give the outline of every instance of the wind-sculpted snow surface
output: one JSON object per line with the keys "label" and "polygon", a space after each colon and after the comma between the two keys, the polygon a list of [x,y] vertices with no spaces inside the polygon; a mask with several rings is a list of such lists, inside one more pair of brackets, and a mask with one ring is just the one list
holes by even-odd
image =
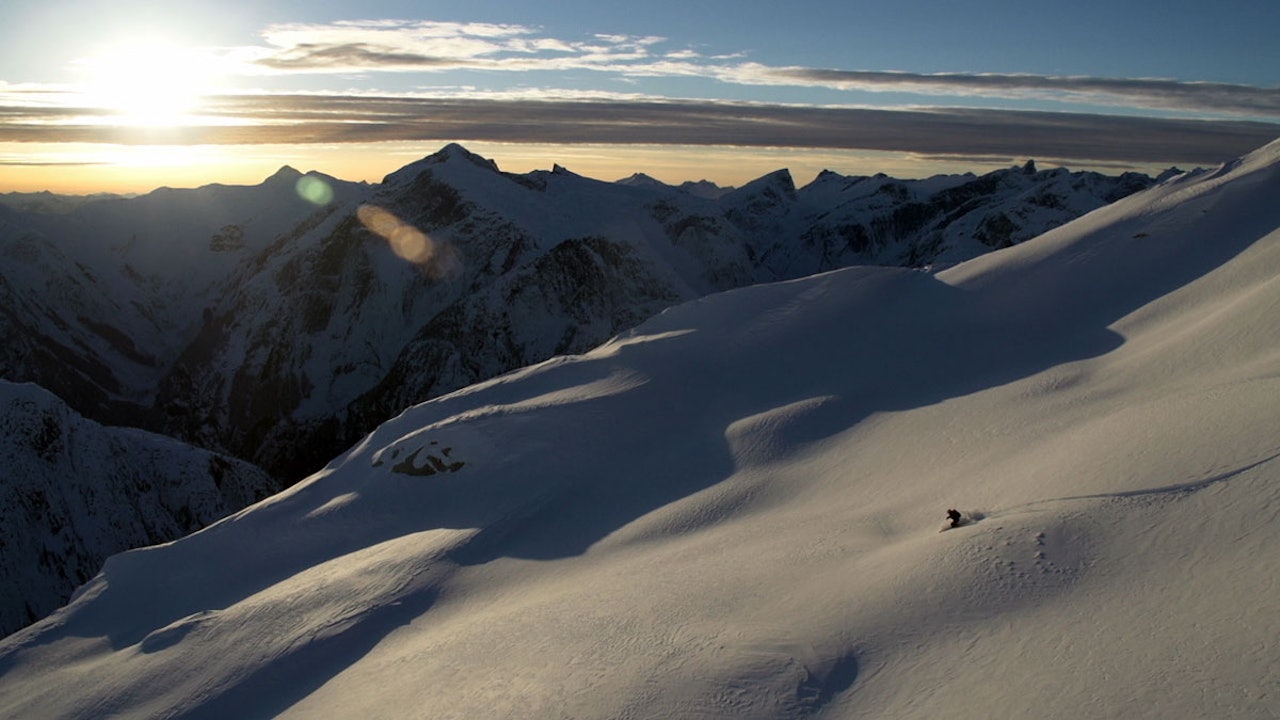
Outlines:
{"label": "wind-sculpted snow surface", "polygon": [[244,462],[184,445],[171,439],[135,430],[103,427],[80,417],[54,396],[38,387],[0,381],[0,547],[0,632],[10,633],[65,604],[74,589],[97,574],[107,556],[130,548],[170,541],[196,530],[276,491],[279,486],[264,472]]}
{"label": "wind-sculpted snow surface", "polygon": [[[1181,177],[1020,245],[937,273],[866,266],[726,292],[674,307],[588,352],[554,358],[407,409],[304,482],[177,543],[116,555],[64,610],[0,643],[0,715],[18,717],[486,717],[672,718],[929,717],[1264,717],[1280,713],[1280,606],[1277,595],[1280,488],[1280,326],[1280,143],[1218,172]],[[978,509],[978,521],[938,534],[949,507]]]}
{"label": "wind-sculpted snow surface", "polygon": [[[384,420],[410,405],[555,355],[584,351],[671,305],[712,292],[863,263],[909,265],[959,260],[1025,239],[1151,183],[1144,175],[1109,178],[1094,174],[1014,169],[985,176],[950,176],[921,181],[844,177],[829,172],[799,191],[784,170],[712,199],[651,182],[602,183],[563,170],[514,175],[501,172],[494,163],[454,145],[389,175],[353,214],[343,209],[292,242],[272,247],[235,277],[201,333],[162,383],[157,406],[170,409],[166,431],[245,456],[286,477],[302,477]],[[1003,217],[999,241],[988,242],[977,229],[988,215]]]}
{"label": "wind-sculpted snow surface", "polygon": [[714,292],[862,264],[939,267],[1028,239],[1152,183],[1151,178],[1024,168],[916,180],[824,174],[800,189],[784,169],[732,191],[695,184],[679,188],[636,176],[614,184],[592,180],[560,168],[517,175],[453,144],[370,185],[357,185],[285,168],[259,186],[161,190],[142,197],[77,203],[58,213],[0,209],[0,371],[6,379],[40,383],[97,422],[140,426],[253,461],[288,481],[300,479],[407,406],[558,354],[583,352],[671,305]]}

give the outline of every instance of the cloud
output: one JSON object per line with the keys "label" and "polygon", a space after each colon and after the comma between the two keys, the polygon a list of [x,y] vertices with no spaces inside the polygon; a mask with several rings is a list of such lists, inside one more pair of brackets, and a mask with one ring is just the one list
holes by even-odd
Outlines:
{"label": "cloud", "polygon": [[535,28],[519,25],[417,21],[354,21],[322,25],[304,24],[273,25],[262,33],[266,47],[237,51],[257,67],[270,72],[314,73],[387,72],[463,69],[520,71],[583,68],[624,73],[630,64],[651,58],[651,48],[665,41],[664,37],[597,34],[579,42],[540,35]]}
{"label": "cloud", "polygon": [[322,25],[295,24],[270,26],[262,35],[268,46],[254,51],[256,66],[268,72],[342,73],[471,70],[518,72],[584,70],[616,75],[623,79],[666,77],[699,77],[735,85],[811,87],[854,93],[906,93],[936,97],[995,98],[1027,102],[1138,108],[1248,118],[1280,118],[1280,89],[1218,82],[1018,74],[918,73],[771,66],[748,61],[742,55],[722,54],[708,57],[690,48],[662,48],[666,37],[596,34],[582,40],[549,37],[531,26],[420,21],[354,21]]}
{"label": "cloud", "polygon": [[810,85],[873,92],[899,92],[951,96],[973,96],[1047,100],[1108,105],[1235,114],[1249,116],[1280,117],[1280,88],[1267,88],[1227,83],[1178,81],[1165,79],[1141,79],[1033,75],[1021,74],[975,74],[953,73],[925,74],[836,70],[795,67],[777,68],[745,63],[725,73],[724,78],[745,83],[753,82]]}
{"label": "cloud", "polygon": [[934,155],[976,155],[1053,158],[1124,163],[1212,164],[1241,155],[1280,136],[1280,124],[1222,120],[1196,120],[1089,114],[972,109],[878,109],[617,98],[549,100],[328,95],[254,95],[222,97],[215,112],[239,122],[169,129],[112,127],[89,123],[0,122],[0,141],[101,142],[132,144],[238,144],[361,143],[388,141],[492,141],[528,143],[698,145],[882,150]]}
{"label": "cloud", "polygon": [[769,146],[883,150],[939,154],[979,154],[1078,158],[1104,161],[1212,163],[1247,152],[1280,136],[1280,124],[1210,121],[1085,114],[968,109],[893,110],[772,105],[693,101],[618,100],[613,101],[366,98],[293,97],[252,100],[251,105],[270,114],[286,113],[313,123],[342,116],[355,122],[310,124],[318,142],[455,138],[512,142]]}
{"label": "cloud", "polygon": [[1276,138],[1280,124],[1258,120],[1280,119],[1280,89],[1174,80],[951,73],[929,74],[768,66],[735,54],[704,55],[656,36],[594,34],[575,39],[552,37],[536,27],[512,24],[377,20],[269,26],[259,47],[226,49],[261,73],[362,74],[373,72],[441,73],[448,70],[542,71],[559,82],[566,70],[589,70],[630,81],[642,91],[644,78],[698,78],[741,86],[821,87],[851,93],[904,93],[974,104],[976,98],[998,98],[1114,108],[1124,107],[1200,116],[1196,119],[1124,116],[1111,111],[1103,113],[946,108],[873,108],[668,99],[641,92],[625,94],[600,91],[551,93],[535,89],[537,79],[507,93],[469,93],[458,85],[438,89],[434,97],[345,93],[234,95],[209,99],[204,125],[169,128],[112,127],[108,111],[84,107],[86,101],[63,89],[53,92],[0,82],[0,141],[147,144],[265,144],[459,140],[548,143],[658,144],[882,150],[923,154],[1061,158],[1106,162],[1207,164],[1233,157]]}
{"label": "cloud", "polygon": [[259,65],[276,70],[305,69],[315,71],[326,71],[331,69],[350,71],[365,68],[378,68],[423,69],[435,67],[450,67],[459,64],[455,59],[422,55],[417,53],[398,51],[391,47],[370,45],[365,43],[346,43],[332,45],[310,44],[299,44],[275,55],[258,60]]}

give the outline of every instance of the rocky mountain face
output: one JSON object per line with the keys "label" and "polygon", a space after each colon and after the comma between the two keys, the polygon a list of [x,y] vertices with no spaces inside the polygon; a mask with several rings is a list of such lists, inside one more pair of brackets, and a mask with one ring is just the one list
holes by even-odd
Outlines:
{"label": "rocky mountain face", "polygon": [[132,548],[175,540],[279,490],[279,485],[263,471],[248,463],[140,430],[105,427],[80,416],[52,394],[35,385],[0,382],[0,635],[8,634],[48,614],[69,600],[73,590],[97,573],[108,555]]}
{"label": "rocky mountain face", "polygon": [[699,184],[676,188],[639,175],[616,183],[591,180],[561,168],[516,175],[453,144],[368,186],[285,169],[258,187],[164,190],[139,198],[87,203],[55,216],[0,207],[0,338],[0,377],[41,383],[95,420],[144,427],[255,462],[286,482],[309,474],[376,425],[412,404],[556,354],[581,352],[673,304],[746,284],[794,278],[855,264],[942,266],[1023,241],[1155,182],[1143,175],[1106,176],[1024,166],[992,173],[905,180],[824,173],[800,189],[784,169],[730,191]]}
{"label": "rocky mountain face", "polygon": [[0,339],[0,379],[38,382],[90,417],[117,424],[145,424],[159,380],[203,324],[203,313],[233,269],[312,215],[317,207],[298,195],[296,188],[307,180],[326,183],[336,200],[359,192],[362,187],[285,168],[261,185],[249,187],[209,186],[195,190],[160,189],[142,197],[83,202],[61,212],[21,211],[0,203]]}

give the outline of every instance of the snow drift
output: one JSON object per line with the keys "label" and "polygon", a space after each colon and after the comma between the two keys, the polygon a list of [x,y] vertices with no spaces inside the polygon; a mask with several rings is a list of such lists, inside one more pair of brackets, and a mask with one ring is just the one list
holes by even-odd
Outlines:
{"label": "snow drift", "polygon": [[[1280,328],[1280,142],[1212,172],[1180,176],[1028,242],[937,272],[863,267],[727,292],[674,308],[586,354],[556,358],[409,409],[299,485],[174,544],[116,555],[64,610],[0,643],[0,714],[18,717],[922,717],[1255,717],[1280,712],[1280,603],[1275,592],[1280,534]],[[939,534],[947,507],[981,511],[978,522]]]}

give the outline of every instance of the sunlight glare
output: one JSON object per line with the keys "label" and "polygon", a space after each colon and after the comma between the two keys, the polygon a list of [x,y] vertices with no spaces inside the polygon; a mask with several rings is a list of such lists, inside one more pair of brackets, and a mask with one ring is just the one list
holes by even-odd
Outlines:
{"label": "sunlight glare", "polygon": [[76,63],[83,75],[84,95],[91,105],[108,110],[117,124],[131,126],[175,126],[187,123],[200,108],[202,98],[215,90],[221,75],[220,60],[207,51],[155,40],[141,40],[116,45]]}

